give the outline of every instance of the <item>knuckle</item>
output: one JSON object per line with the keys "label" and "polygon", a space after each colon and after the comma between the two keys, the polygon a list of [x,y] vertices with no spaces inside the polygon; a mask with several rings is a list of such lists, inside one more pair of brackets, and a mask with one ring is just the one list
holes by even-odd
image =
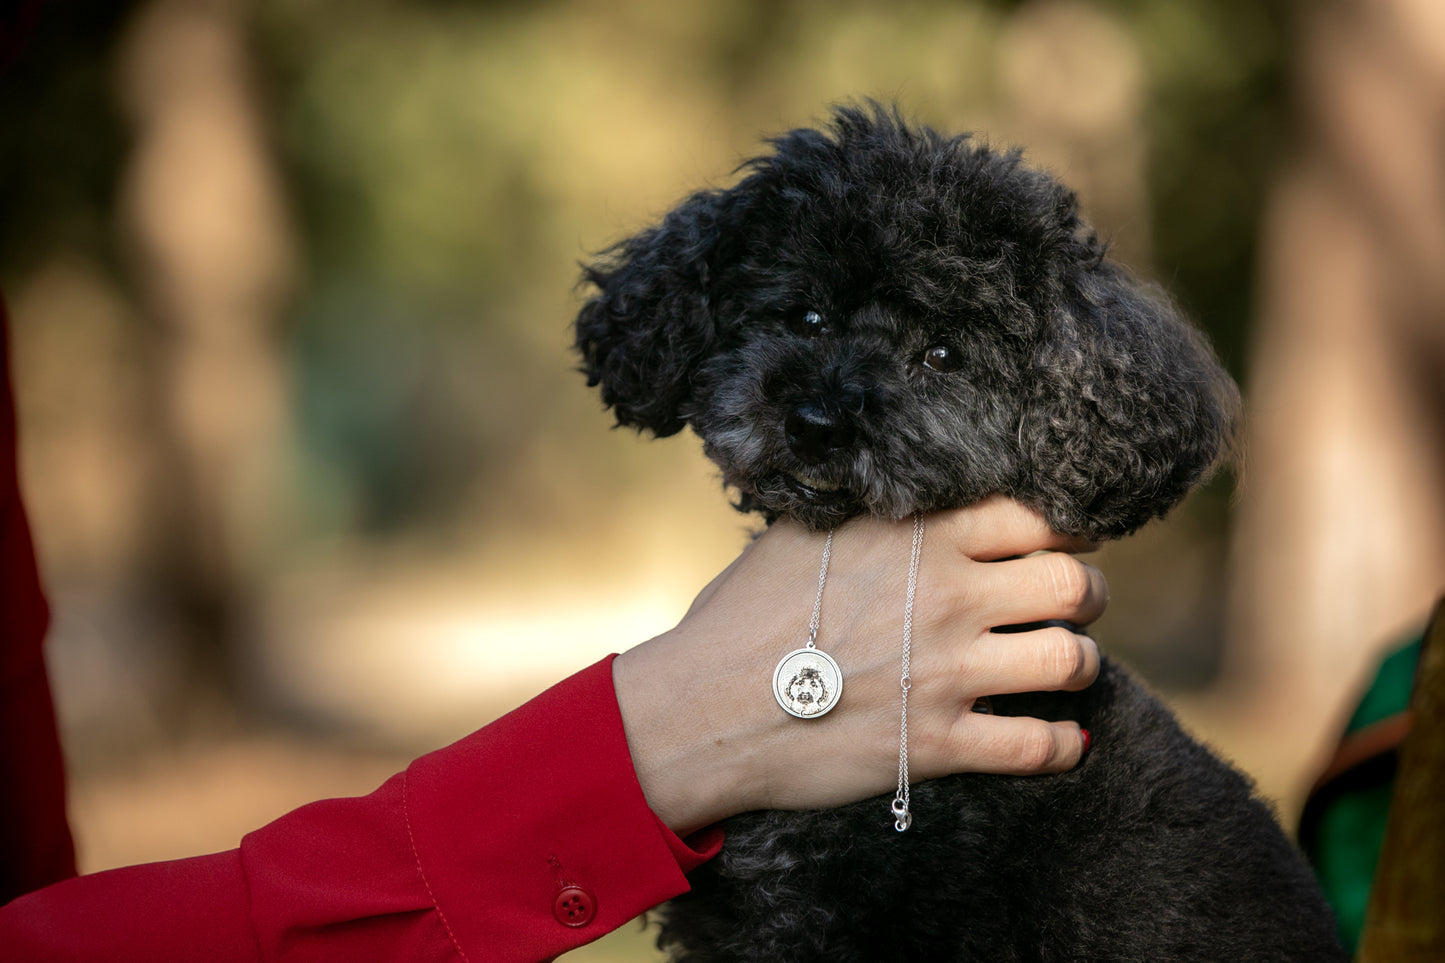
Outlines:
{"label": "knuckle", "polygon": [[975,518],[980,502],[973,505],[943,509],[928,516],[927,522],[933,532],[937,533],[940,537],[959,542],[964,541],[975,526]]}
{"label": "knuckle", "polygon": [[1080,680],[1088,670],[1088,654],[1080,637],[1068,629],[1061,627],[1052,627],[1043,631],[1047,632],[1046,662],[1049,682],[1060,689]]}
{"label": "knuckle", "polygon": [[1086,635],[1077,633],[1072,636],[1080,654],[1081,663],[1080,670],[1073,682],[1077,688],[1085,688],[1093,684],[1097,678],[1100,670],[1100,656],[1096,640]]}
{"label": "knuckle", "polygon": [[1096,645],[1092,639],[1076,632],[1070,632],[1070,641],[1071,647],[1077,658],[1075,673],[1070,679],[1071,683],[1088,685],[1092,683],[1097,674],[1098,666],[1098,655]]}
{"label": "knuckle", "polygon": [[971,600],[968,586],[937,580],[920,573],[915,611],[920,622],[930,626],[950,624],[960,611],[964,611]]}
{"label": "knuckle", "polygon": [[1020,540],[1037,549],[1043,549],[1057,543],[1059,537],[1042,514],[1018,501],[1004,498],[1000,500],[1000,512],[1004,513],[1012,530]]}
{"label": "knuckle", "polygon": [[994,667],[992,659],[981,658],[972,646],[959,646],[951,655],[945,670],[949,681],[950,691],[960,697],[968,697],[979,690]]}
{"label": "knuckle", "polygon": [[932,573],[921,569],[919,579],[915,609],[915,624],[921,623],[935,633],[942,633],[955,643],[965,641],[981,630],[979,613],[990,605],[992,596],[987,582],[971,573],[964,577],[947,573]]}
{"label": "knuckle", "polygon": [[1040,722],[1023,730],[1020,736],[1015,758],[1023,771],[1035,771],[1044,769],[1049,766],[1055,755],[1055,742],[1052,728],[1045,723]]}
{"label": "knuckle", "polygon": [[1081,609],[1088,603],[1092,590],[1091,580],[1085,565],[1067,554],[1057,553],[1045,556],[1047,578],[1057,601],[1071,610]]}

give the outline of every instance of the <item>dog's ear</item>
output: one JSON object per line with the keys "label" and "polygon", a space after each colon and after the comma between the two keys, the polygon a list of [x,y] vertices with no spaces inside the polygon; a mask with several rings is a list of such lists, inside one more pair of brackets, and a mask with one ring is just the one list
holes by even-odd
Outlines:
{"label": "dog's ear", "polygon": [[1168,511],[1223,458],[1234,454],[1241,407],[1237,388],[1200,335],[1160,291],[1138,284],[1121,268],[1099,257],[1061,280],[1061,296],[1049,307],[1044,336],[1032,362],[1032,386],[1021,417],[1020,436],[1026,453],[1024,489],[1057,531],[1097,538],[1121,537]]}
{"label": "dog's ear", "polygon": [[589,386],[600,386],[601,400],[613,410],[618,424],[648,430],[661,437],[676,433],[685,425],[694,375],[699,364],[713,352],[719,334],[710,290],[716,276],[715,268],[738,198],[731,192],[700,192],[670,212],[662,223],[615,245],[592,264],[583,267],[583,280],[596,289],[576,318],[575,342]]}

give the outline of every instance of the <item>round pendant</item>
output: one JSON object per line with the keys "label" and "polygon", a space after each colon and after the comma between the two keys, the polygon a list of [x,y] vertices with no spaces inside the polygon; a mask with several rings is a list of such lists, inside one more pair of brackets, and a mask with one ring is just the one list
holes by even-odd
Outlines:
{"label": "round pendant", "polygon": [[773,676],[773,690],[779,704],[787,713],[800,718],[814,718],[824,715],[836,705],[841,696],[843,684],[842,672],[833,658],[817,648],[801,648],[788,653],[778,663]]}

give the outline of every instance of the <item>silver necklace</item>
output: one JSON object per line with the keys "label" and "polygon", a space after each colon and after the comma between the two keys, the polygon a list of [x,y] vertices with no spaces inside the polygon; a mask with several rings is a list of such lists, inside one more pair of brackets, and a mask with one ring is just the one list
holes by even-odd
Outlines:
{"label": "silver necklace", "polygon": [[787,653],[776,666],[773,678],[773,692],[780,706],[791,715],[804,719],[818,718],[830,711],[840,701],[843,685],[843,675],[836,661],[815,645],[820,623],[821,605],[831,551],[833,533],[830,529],[825,543],[818,580],[818,587],[806,645]]}
{"label": "silver necklace", "polygon": [[905,832],[911,825],[912,818],[910,808],[911,799],[908,764],[907,725],[908,695],[911,688],[910,666],[912,619],[924,531],[924,516],[917,512],[914,516],[914,528],[904,614],[900,686],[901,694],[901,713],[897,793],[890,808],[895,820],[894,827],[897,832]]}
{"label": "silver necklace", "polygon": [[[837,661],[815,646],[820,624],[821,606],[831,552],[833,533],[830,529],[824,546],[818,581],[818,587],[806,645],[785,655],[776,666],[773,678],[773,689],[776,700],[785,711],[799,718],[817,718],[829,712],[841,698],[843,677]],[[910,671],[912,623],[924,531],[924,515],[915,513],[914,526],[904,611],[900,684],[901,708],[897,793],[890,806],[896,832],[903,832],[910,828],[912,820],[907,738],[908,695],[912,685]]]}

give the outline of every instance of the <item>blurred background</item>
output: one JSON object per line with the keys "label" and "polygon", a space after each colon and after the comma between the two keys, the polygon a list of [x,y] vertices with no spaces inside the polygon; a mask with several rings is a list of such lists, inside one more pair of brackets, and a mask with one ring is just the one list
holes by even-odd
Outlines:
{"label": "blurred background", "polygon": [[[1421,625],[1445,575],[1445,7],[1428,0],[1337,0],[1324,4],[1250,0],[822,3],[803,0],[460,2],[456,0],[84,0],[6,4],[0,85],[0,287],[9,306],[24,486],[55,616],[49,652],[72,774],[73,813],[83,870],[232,847],[242,833],[313,797],[367,792],[413,755],[461,736],[573,670],[672,626],[704,583],[739,551],[754,523],[735,513],[690,435],[653,443],[611,426],[569,354],[579,260],[645,225],[694,188],[724,185],[765,134],[823,119],[829,103],[866,96],[897,101],[920,121],[1014,145],[1070,183],[1117,258],[1170,288],[1214,341],[1251,402],[1246,467],[1215,480],[1167,520],[1097,554],[1114,598],[1095,634],[1154,683],[1204,737],[1248,768],[1291,820],[1378,654]],[[638,927],[570,958],[652,960],[649,937]]]}

